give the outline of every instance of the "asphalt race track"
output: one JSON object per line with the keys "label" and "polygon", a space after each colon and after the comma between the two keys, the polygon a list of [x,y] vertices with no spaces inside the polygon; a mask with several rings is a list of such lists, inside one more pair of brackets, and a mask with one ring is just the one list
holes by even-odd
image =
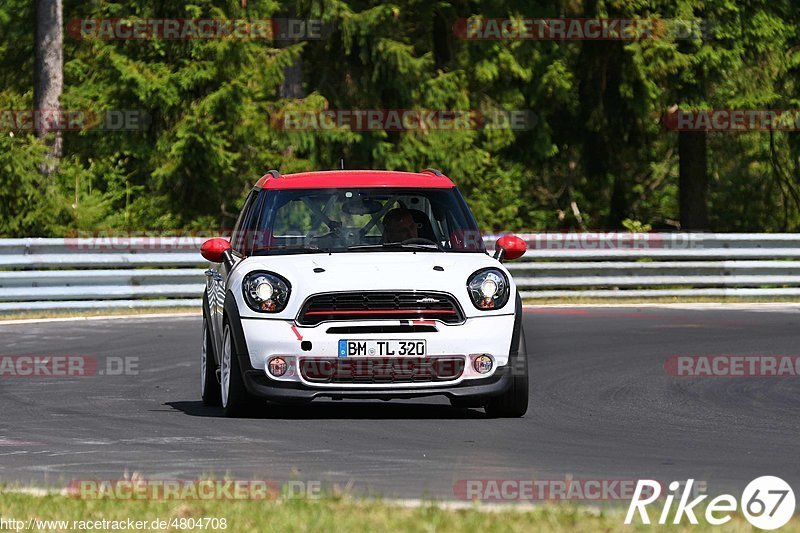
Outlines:
{"label": "asphalt race track", "polygon": [[453,484],[466,479],[600,479],[706,480],[709,492],[740,491],[752,478],[776,474],[795,486],[800,482],[800,381],[797,377],[727,378],[690,378],[669,376],[663,365],[673,355],[800,355],[800,306],[762,309],[588,308],[528,308],[524,317],[532,371],[531,407],[525,419],[488,420],[481,410],[455,410],[443,399],[385,402],[320,401],[304,407],[268,406],[261,418],[225,419],[219,409],[205,408],[199,400],[200,317],[57,322],[0,325],[1,355],[85,355],[100,361],[100,371],[108,367],[108,358],[139,357],[130,375],[96,375],[88,377],[0,377],[0,483],[63,485],[72,479],[118,479],[135,471],[152,478],[193,479],[206,474],[250,479],[311,480],[350,486],[356,492],[393,497],[454,499]]}

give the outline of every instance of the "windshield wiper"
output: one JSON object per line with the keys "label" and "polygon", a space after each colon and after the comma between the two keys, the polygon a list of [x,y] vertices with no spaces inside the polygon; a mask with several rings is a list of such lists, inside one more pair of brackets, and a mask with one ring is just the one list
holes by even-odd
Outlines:
{"label": "windshield wiper", "polygon": [[405,244],[401,242],[393,242],[391,243],[372,244],[360,245],[355,245],[347,247],[347,251],[356,250],[383,249],[395,248],[404,249],[425,250],[427,251],[432,250],[443,251],[439,245],[432,243],[429,244],[425,243],[409,243]]}
{"label": "windshield wiper", "polygon": [[324,250],[318,247],[287,246],[275,246],[255,251],[253,255],[268,255],[272,252],[277,251],[293,253],[328,253],[330,250]]}

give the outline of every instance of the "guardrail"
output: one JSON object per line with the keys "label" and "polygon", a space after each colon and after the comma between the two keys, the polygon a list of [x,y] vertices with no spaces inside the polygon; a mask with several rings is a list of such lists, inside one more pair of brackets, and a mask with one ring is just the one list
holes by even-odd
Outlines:
{"label": "guardrail", "polygon": [[0,312],[43,310],[67,310],[115,308],[156,308],[191,307],[199,309],[205,284],[204,272],[207,262],[199,255],[199,248],[204,239],[155,237],[151,238],[111,238],[3,239],[0,243]]}
{"label": "guardrail", "polygon": [[[528,243],[528,250],[521,260],[507,264],[525,299],[539,299],[573,297],[590,298],[638,298],[694,296],[724,297],[741,296],[778,298],[800,296],[800,234],[600,233],[538,233],[521,235]],[[199,307],[205,279],[203,273],[207,265],[197,251],[203,239],[171,238],[106,240],[84,239],[0,239],[0,312],[35,310],[158,307]],[[493,249],[496,236],[485,236],[487,247]]]}

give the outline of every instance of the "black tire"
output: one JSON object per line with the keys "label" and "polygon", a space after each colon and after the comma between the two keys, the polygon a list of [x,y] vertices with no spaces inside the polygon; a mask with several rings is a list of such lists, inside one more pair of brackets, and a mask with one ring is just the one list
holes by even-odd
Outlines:
{"label": "black tire", "polygon": [[524,331],[521,331],[517,358],[516,363],[512,368],[512,384],[508,391],[501,395],[490,399],[484,406],[487,415],[493,418],[516,418],[524,416],[527,411],[529,402],[529,387],[528,354],[525,339]]}
{"label": "black tire", "polygon": [[[245,416],[252,412],[253,402],[246,390],[243,379],[237,353],[234,346],[231,329],[227,321],[224,325],[223,336],[223,352],[221,360],[223,365],[228,361],[230,366],[228,370],[229,376],[227,387],[227,396],[224,385],[222,383],[222,405],[226,416],[230,418],[235,418]],[[222,380],[225,380],[225,371],[223,368],[222,375]]]}
{"label": "black tire", "polygon": [[204,406],[217,407],[221,406],[221,393],[220,384],[217,378],[217,366],[216,359],[214,355],[213,344],[211,336],[211,331],[204,316],[203,323],[203,343],[201,355],[201,396]]}

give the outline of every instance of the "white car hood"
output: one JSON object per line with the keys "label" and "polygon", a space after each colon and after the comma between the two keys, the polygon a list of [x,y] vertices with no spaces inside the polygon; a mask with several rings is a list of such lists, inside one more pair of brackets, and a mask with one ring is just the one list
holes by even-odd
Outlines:
{"label": "white car hood", "polygon": [[[396,251],[392,252],[360,252],[321,254],[305,254],[250,257],[237,264],[229,277],[228,287],[236,297],[242,317],[266,317],[292,319],[297,315],[304,301],[310,296],[318,293],[348,291],[408,291],[412,290],[446,292],[456,297],[467,317],[494,315],[513,314],[516,287],[507,270],[495,259],[483,253],[458,253]],[[245,274],[255,270],[266,270],[277,274],[288,280],[292,286],[289,303],[283,312],[269,315],[252,311],[243,301],[241,283]],[[466,284],[470,275],[476,271],[488,267],[497,268],[505,272],[510,284],[511,300],[501,310],[479,311],[473,305],[467,293]],[[325,272],[314,272],[322,268]],[[441,271],[433,267],[442,267]]]}

